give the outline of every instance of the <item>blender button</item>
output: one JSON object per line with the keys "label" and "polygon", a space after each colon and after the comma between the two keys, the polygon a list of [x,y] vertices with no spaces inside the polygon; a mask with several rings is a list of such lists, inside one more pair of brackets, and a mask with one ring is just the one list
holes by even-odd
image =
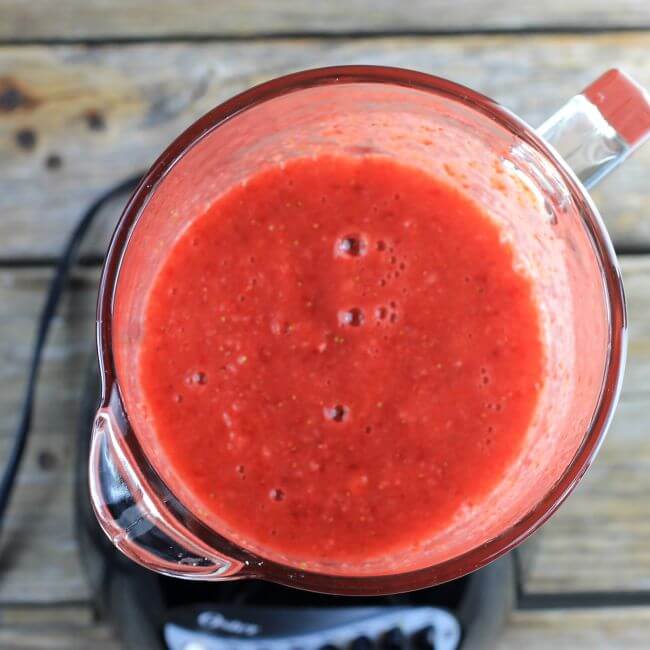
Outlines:
{"label": "blender button", "polygon": [[360,636],[353,640],[349,646],[349,650],[374,650],[375,646],[374,642],[370,638],[366,636]]}
{"label": "blender button", "polygon": [[405,637],[402,631],[399,627],[395,627],[388,630],[382,637],[380,646],[382,650],[401,650],[406,646]]}
{"label": "blender button", "polygon": [[434,630],[433,626],[428,626],[416,632],[413,638],[413,648],[416,650],[435,650],[434,634]]}

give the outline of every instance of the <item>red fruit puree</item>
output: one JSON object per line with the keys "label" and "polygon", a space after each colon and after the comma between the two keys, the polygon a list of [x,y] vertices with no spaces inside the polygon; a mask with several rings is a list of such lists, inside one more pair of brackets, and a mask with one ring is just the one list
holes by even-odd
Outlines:
{"label": "red fruit puree", "polygon": [[292,562],[357,563],[418,547],[447,526],[459,509],[485,499],[517,456],[534,413],[544,369],[538,312],[529,279],[513,269],[513,250],[480,207],[437,178],[384,156],[300,158],[262,171],[227,192],[189,226],[170,249],[149,294],[138,358],[139,383],[156,440],[170,472],[170,489],[182,484],[194,502],[186,504],[204,520],[249,548]]}

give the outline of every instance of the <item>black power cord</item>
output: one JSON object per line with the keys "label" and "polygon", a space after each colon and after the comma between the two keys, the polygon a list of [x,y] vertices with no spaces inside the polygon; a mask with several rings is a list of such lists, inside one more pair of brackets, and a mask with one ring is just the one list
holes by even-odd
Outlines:
{"label": "black power cord", "polygon": [[30,431],[35,400],[38,375],[42,359],[42,355],[52,320],[55,314],[70,271],[76,262],[80,246],[96,216],[107,202],[123,193],[133,190],[144,174],[139,173],[120,182],[99,196],[80,217],[65,246],[57,262],[56,269],[49,286],[44,304],[40,314],[29,367],[27,383],[20,410],[19,420],[14,434],[12,447],[0,483],[0,534],[5,520],[5,516],[18,473]]}

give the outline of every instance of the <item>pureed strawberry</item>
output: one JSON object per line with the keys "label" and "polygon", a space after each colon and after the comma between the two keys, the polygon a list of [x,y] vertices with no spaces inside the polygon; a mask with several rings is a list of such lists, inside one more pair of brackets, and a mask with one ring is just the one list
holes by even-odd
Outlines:
{"label": "pureed strawberry", "polygon": [[535,411],[545,372],[540,320],[530,280],[516,266],[511,245],[479,205],[443,179],[385,155],[322,155],[271,165],[228,190],[189,225],[168,251],[147,294],[136,365],[143,410],[166,468],[165,478],[172,491],[192,496],[188,506],[211,526],[263,555],[296,565],[358,564],[424,547],[464,509],[483,502],[518,456]]}

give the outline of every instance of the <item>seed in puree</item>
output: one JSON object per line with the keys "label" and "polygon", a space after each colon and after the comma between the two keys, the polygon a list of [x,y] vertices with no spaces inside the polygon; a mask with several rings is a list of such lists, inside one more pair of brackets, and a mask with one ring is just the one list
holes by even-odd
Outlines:
{"label": "seed in puree", "polygon": [[139,382],[171,490],[191,496],[187,506],[213,527],[266,556],[294,562],[359,563],[412,549],[443,530],[464,505],[480,505],[517,457],[534,412],[544,368],[538,314],[529,279],[513,269],[513,251],[480,207],[439,179],[391,159],[374,156],[320,156],[265,169],[224,194],[171,245],[149,293],[137,363]]}

